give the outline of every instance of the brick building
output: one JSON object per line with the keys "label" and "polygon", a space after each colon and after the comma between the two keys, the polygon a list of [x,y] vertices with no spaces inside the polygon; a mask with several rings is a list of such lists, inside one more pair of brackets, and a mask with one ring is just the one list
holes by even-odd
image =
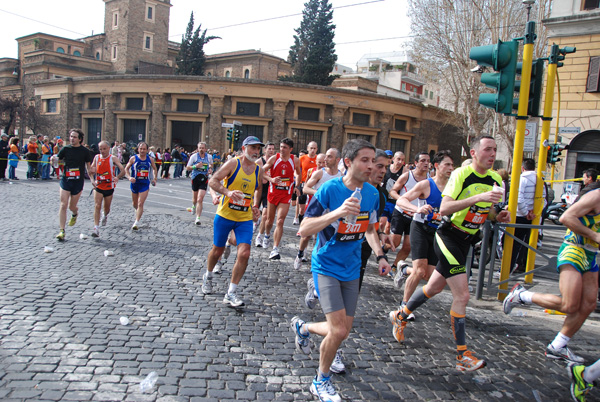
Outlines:
{"label": "brick building", "polygon": [[[241,122],[242,134],[235,149],[247,135],[256,135],[264,141],[277,141],[286,135],[297,142],[296,151],[304,147],[313,139],[321,150],[334,146],[341,148],[351,138],[364,138],[380,148],[404,151],[409,157],[423,150],[451,149],[455,155],[460,155],[460,134],[454,126],[446,125],[448,112],[412,99],[406,100],[378,94],[376,90],[327,87],[277,81],[277,77],[291,74],[291,66],[285,60],[258,51],[250,50],[207,56],[205,77],[173,75],[179,44],[167,41],[170,0],[105,0],[105,32],[78,40],[69,39],[38,33],[19,38],[19,58],[0,58],[0,96],[17,96],[26,104],[34,105],[49,126],[47,135],[64,135],[70,127],[82,127],[89,145],[104,140],[134,143],[144,140],[160,148],[171,147],[177,143],[192,149],[199,140],[207,141],[210,148],[227,149],[226,130],[221,123]],[[16,125],[20,135],[27,134],[27,128]]]}

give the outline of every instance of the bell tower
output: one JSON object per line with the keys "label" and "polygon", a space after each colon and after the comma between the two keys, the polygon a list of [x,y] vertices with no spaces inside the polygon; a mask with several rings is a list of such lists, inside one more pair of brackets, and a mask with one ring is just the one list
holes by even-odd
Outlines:
{"label": "bell tower", "polygon": [[163,66],[167,64],[169,17],[170,17],[170,0],[103,0],[105,4],[105,27],[104,31],[106,36],[103,60],[112,62],[116,73],[136,73],[140,61]]}

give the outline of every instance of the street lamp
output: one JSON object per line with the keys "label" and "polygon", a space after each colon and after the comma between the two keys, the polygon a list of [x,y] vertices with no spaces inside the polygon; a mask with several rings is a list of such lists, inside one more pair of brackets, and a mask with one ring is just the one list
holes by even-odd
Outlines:
{"label": "street lamp", "polygon": [[532,8],[532,5],[535,4],[535,0],[522,0],[522,3],[526,6],[527,10],[527,22],[529,22],[530,18],[530,12]]}

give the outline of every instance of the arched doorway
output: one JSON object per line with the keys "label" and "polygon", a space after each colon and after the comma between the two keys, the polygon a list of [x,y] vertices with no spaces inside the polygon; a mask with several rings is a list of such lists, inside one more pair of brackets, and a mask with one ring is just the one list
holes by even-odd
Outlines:
{"label": "arched doorway", "polygon": [[588,130],[579,134],[571,141],[569,145],[566,169],[565,175],[565,179],[572,178],[582,177],[583,171],[590,168],[594,168],[600,171],[600,130]]}

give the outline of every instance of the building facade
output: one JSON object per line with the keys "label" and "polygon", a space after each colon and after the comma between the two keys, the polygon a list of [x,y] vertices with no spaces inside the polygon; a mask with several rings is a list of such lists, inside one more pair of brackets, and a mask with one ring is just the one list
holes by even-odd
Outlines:
{"label": "building facade", "polygon": [[576,46],[576,53],[566,55],[564,66],[558,69],[560,82],[560,104],[557,96],[554,97],[554,111],[560,110],[559,118],[553,120],[550,139],[553,140],[556,127],[559,127],[559,141],[570,145],[565,158],[557,166],[555,179],[568,179],[581,177],[584,170],[590,168],[600,169],[600,21],[600,10],[598,0],[562,0],[553,2],[551,17],[543,22],[549,29],[549,44],[556,43],[561,47],[568,46]]}
{"label": "building facade", "polygon": [[[206,141],[210,147],[223,151],[231,148],[224,125],[238,124],[242,133],[232,147],[237,150],[246,136],[255,135],[263,140],[276,142],[285,137],[291,137],[296,144],[296,152],[315,140],[322,151],[331,146],[341,148],[349,139],[362,138],[381,148],[405,152],[409,158],[418,152],[448,149],[460,156],[460,131],[446,124],[449,112],[426,105],[419,99],[401,98],[378,93],[376,85],[371,92],[347,87],[326,87],[277,81],[278,76],[291,74],[291,66],[285,60],[254,50],[207,56],[206,77],[173,75],[178,44],[167,41],[170,0],[105,0],[105,33],[74,40],[38,33],[19,38],[19,54],[17,59],[0,59],[0,96],[16,96],[26,105],[34,105],[47,127],[46,135],[63,137],[71,127],[79,127],[86,133],[86,142],[91,145],[103,140],[135,144],[141,140],[162,149],[178,145],[193,149],[199,141]],[[22,123],[13,127],[23,136],[28,132]]]}

